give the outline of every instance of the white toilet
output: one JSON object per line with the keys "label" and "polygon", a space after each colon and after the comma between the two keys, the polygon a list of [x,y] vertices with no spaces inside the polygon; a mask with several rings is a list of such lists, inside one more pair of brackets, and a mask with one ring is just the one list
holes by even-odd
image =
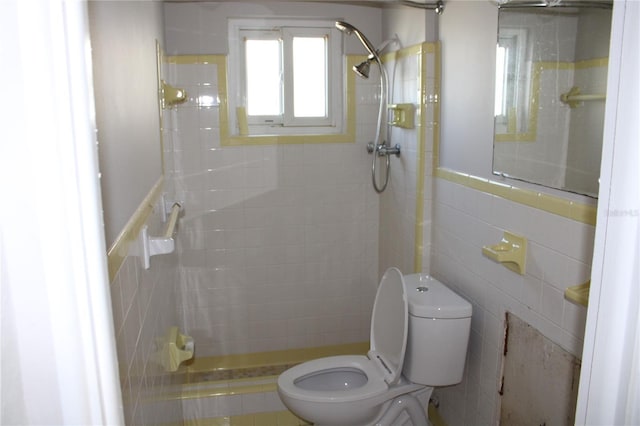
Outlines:
{"label": "white toilet", "polygon": [[385,273],[379,285],[373,309],[370,339],[370,350],[366,356],[358,355],[337,356],[312,360],[288,369],[278,378],[278,392],[284,404],[296,415],[319,426],[396,425],[400,416],[408,417],[414,426],[429,425],[424,409],[434,386],[444,386],[459,383],[462,379],[470,328],[472,308],[468,302],[436,280],[425,274],[404,275],[396,268],[390,268]]}

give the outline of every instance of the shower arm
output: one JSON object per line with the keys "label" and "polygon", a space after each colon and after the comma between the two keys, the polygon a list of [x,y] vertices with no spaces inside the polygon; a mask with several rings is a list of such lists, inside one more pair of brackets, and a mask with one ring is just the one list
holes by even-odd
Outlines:
{"label": "shower arm", "polygon": [[536,7],[566,7],[570,8],[581,7],[587,7],[605,9],[612,9],[613,5],[613,1],[601,1],[595,0],[587,1],[565,0],[527,0],[515,2],[511,0],[494,0],[493,2],[501,9],[512,9]]}
{"label": "shower arm", "polygon": [[[395,36],[382,42],[375,50],[375,52],[378,56],[379,57],[382,52],[386,49],[391,42],[394,42],[399,44],[399,40],[397,34],[393,34]],[[369,54],[368,59],[371,60],[375,59],[374,55],[373,54]]]}
{"label": "shower arm", "polygon": [[[377,50],[372,44],[359,30],[349,23],[342,21],[336,21],[335,26],[342,32],[348,35],[355,34],[361,43],[369,53],[369,57],[368,60],[375,60],[380,71],[380,79],[381,83],[380,92],[380,104],[376,134],[374,145],[374,149],[377,151],[378,146],[385,144],[385,142],[380,142],[382,130],[384,115],[386,108],[387,99],[388,77]],[[382,45],[380,49],[381,51],[388,43]]]}
{"label": "shower arm", "polygon": [[445,8],[443,0],[439,0],[433,3],[422,3],[418,1],[412,0],[396,0],[395,3],[406,6],[428,10],[433,10],[436,14],[441,15]]}

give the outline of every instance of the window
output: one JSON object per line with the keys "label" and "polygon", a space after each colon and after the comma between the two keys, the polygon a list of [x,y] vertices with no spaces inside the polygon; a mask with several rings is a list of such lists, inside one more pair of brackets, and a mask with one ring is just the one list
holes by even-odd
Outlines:
{"label": "window", "polygon": [[530,60],[527,56],[529,53],[526,30],[506,28],[501,28],[497,46],[496,57],[495,105],[494,110],[496,133],[502,134],[507,133],[525,133],[528,122],[525,118],[529,111],[530,83],[530,75],[529,68]]}
{"label": "window", "polygon": [[231,20],[229,30],[230,49],[229,58],[229,85],[233,93],[229,93],[230,129],[234,134],[251,135],[322,134],[340,133],[343,126],[343,84],[341,40],[338,32],[333,27],[333,21],[293,21]]}

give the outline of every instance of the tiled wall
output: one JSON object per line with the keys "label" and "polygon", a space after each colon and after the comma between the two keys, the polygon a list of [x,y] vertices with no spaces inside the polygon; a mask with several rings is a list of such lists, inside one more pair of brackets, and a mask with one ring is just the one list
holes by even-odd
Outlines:
{"label": "tiled wall", "polygon": [[366,154],[365,143],[372,139],[375,126],[378,87],[374,81],[358,81],[356,88],[357,116],[356,143],[331,143],[237,146],[221,146],[218,115],[221,95],[217,86],[217,65],[202,58],[194,63],[174,59],[169,79],[173,85],[187,89],[189,100],[172,111],[175,125],[165,124],[165,158],[177,198],[184,201],[185,214],[180,223],[182,229],[179,239],[181,316],[186,330],[196,341],[198,356],[253,352],[361,341],[368,339],[370,314],[377,284],[378,200],[370,185],[370,157]]}
{"label": "tiled wall", "polygon": [[[405,274],[417,272],[429,272],[429,259],[431,216],[432,212],[431,201],[433,196],[431,175],[433,154],[435,119],[434,113],[437,99],[436,68],[436,44],[425,44],[401,50],[398,54],[386,55],[385,65],[388,71],[391,84],[390,104],[408,103],[415,107],[414,128],[389,127],[387,142],[393,146],[399,144],[401,148],[400,158],[392,157],[390,170],[391,176],[387,190],[381,194],[380,209],[380,255],[379,270],[381,275],[388,267],[396,266]],[[422,84],[425,88],[424,103],[422,105]],[[379,162],[378,167],[384,171],[384,162]],[[381,176],[378,180],[380,187],[383,181]],[[421,201],[417,206],[416,200]]]}
{"label": "tiled wall", "polygon": [[[581,357],[586,309],[564,300],[564,288],[584,283],[589,279],[594,235],[594,209],[586,198],[495,177],[491,174],[494,140],[493,85],[487,83],[495,80],[495,44],[498,10],[488,2],[448,2],[446,13],[440,16],[440,36],[443,44],[442,55],[441,143],[438,148],[441,168],[436,172],[431,273],[467,298],[473,305],[472,327],[463,383],[434,391],[440,398],[440,411],[449,425],[493,425],[498,423],[499,385],[502,350],[504,313],[510,311],[572,354]],[[529,240],[526,275],[519,275],[483,256],[481,246],[499,243],[504,229],[522,235]],[[468,177],[460,180],[448,175],[447,169]]]}
{"label": "tiled wall", "polygon": [[[508,106],[519,109],[517,134],[504,135],[502,141],[494,145],[494,170],[529,181],[558,188],[564,187],[565,167],[568,142],[569,109],[557,97],[572,86],[573,70],[570,65],[575,59],[575,37],[578,18],[573,16],[562,16],[552,20],[545,17],[514,11],[506,11],[500,17],[501,28],[526,28],[526,34],[518,36],[525,41],[517,41],[525,46],[510,54],[523,58],[517,60],[532,65],[528,66],[519,65],[514,84],[520,86],[513,89],[516,93],[518,105]],[[516,137],[521,137],[523,132],[532,135],[523,141],[517,141]]]}
{"label": "tiled wall", "polygon": [[[161,395],[172,382],[171,374],[164,372],[156,361],[156,353],[159,349],[156,339],[164,336],[169,327],[178,325],[177,318],[177,303],[175,291],[177,280],[177,254],[170,254],[151,257],[151,269],[145,270],[142,265],[140,257],[135,255],[135,248],[132,244],[128,255],[111,283],[111,293],[124,411],[126,424],[137,425],[153,425],[182,419],[182,409],[179,401],[162,400]],[[158,214],[154,212],[148,220],[150,235],[160,235],[163,227]]]}
{"label": "tiled wall", "polygon": [[105,212],[106,242],[110,245],[109,264],[111,299],[125,421],[129,425],[152,425],[181,420],[183,408],[179,402],[163,401],[160,396],[171,383],[171,376],[163,371],[156,361],[157,339],[163,337],[170,326],[178,326],[176,289],[177,279],[177,254],[153,256],[150,269],[144,270],[134,244],[129,244],[142,224],[148,225],[150,236],[160,235],[163,231],[159,213],[155,211],[149,214],[146,207],[156,199],[162,190],[162,176],[160,129],[158,113],[156,43],[163,45],[163,5],[150,2],[123,1],[119,2],[95,1],[88,4],[91,30],[91,44],[95,93],[103,203]]}
{"label": "tiled wall", "polygon": [[[504,11],[500,17],[501,28],[524,28],[527,35],[521,35],[528,47],[515,54],[524,56],[523,62],[530,63],[532,71],[516,71],[517,84],[523,94],[518,95],[518,128],[515,133],[501,135],[494,148],[494,170],[529,181],[556,188],[570,188],[581,193],[596,195],[604,117],[604,101],[582,102],[571,107],[559,100],[559,95],[568,93],[571,88],[578,88],[581,94],[602,94],[606,92],[607,45],[602,40],[608,40],[610,27],[610,11],[585,9],[574,15],[548,17],[543,14],[535,15],[530,12]],[[525,89],[530,86],[529,94]]]}
{"label": "tiled wall", "polygon": [[[569,131],[569,142],[567,158],[566,186],[584,193],[597,194],[599,185],[599,165],[601,158],[601,142],[604,129],[604,118],[605,102],[601,101],[583,102],[580,108],[571,108],[571,117]],[[596,94],[606,94],[608,57],[602,60],[590,61],[576,64],[573,85],[581,88],[583,93]]]}
{"label": "tiled wall", "polygon": [[572,87],[573,70],[568,63],[553,64],[537,63],[532,66],[532,73],[538,74],[537,100],[537,110],[529,112],[526,125],[528,133],[532,135],[532,139],[520,142],[513,139],[523,133],[519,133],[509,140],[510,135],[504,135],[505,139],[495,143],[494,152],[494,169],[498,172],[511,176],[516,176],[525,180],[557,188],[564,188],[567,151],[569,137],[568,130],[570,119],[570,109],[558,100],[558,90]]}
{"label": "tiled wall", "polygon": [[[457,291],[473,304],[472,328],[467,362],[463,382],[456,386],[435,390],[441,401],[440,409],[449,425],[483,425],[496,424],[504,315],[506,311],[512,312],[538,330],[545,336],[577,357],[581,355],[585,327],[586,308],[572,304],[564,299],[564,291],[567,287],[581,284],[589,279],[594,233],[592,226],[517,203],[446,180],[438,178],[435,183],[435,193],[432,262],[432,274]],[[528,239],[526,275],[520,275],[481,255],[482,246],[499,242],[505,229],[524,236]]]}

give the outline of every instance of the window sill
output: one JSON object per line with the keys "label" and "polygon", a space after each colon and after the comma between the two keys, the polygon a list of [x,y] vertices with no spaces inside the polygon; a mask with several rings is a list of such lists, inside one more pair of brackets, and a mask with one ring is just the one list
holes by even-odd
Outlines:
{"label": "window sill", "polygon": [[294,144],[315,143],[355,143],[355,125],[345,133],[336,134],[282,135],[267,135],[241,136],[221,135],[221,142],[222,146],[262,145]]}

